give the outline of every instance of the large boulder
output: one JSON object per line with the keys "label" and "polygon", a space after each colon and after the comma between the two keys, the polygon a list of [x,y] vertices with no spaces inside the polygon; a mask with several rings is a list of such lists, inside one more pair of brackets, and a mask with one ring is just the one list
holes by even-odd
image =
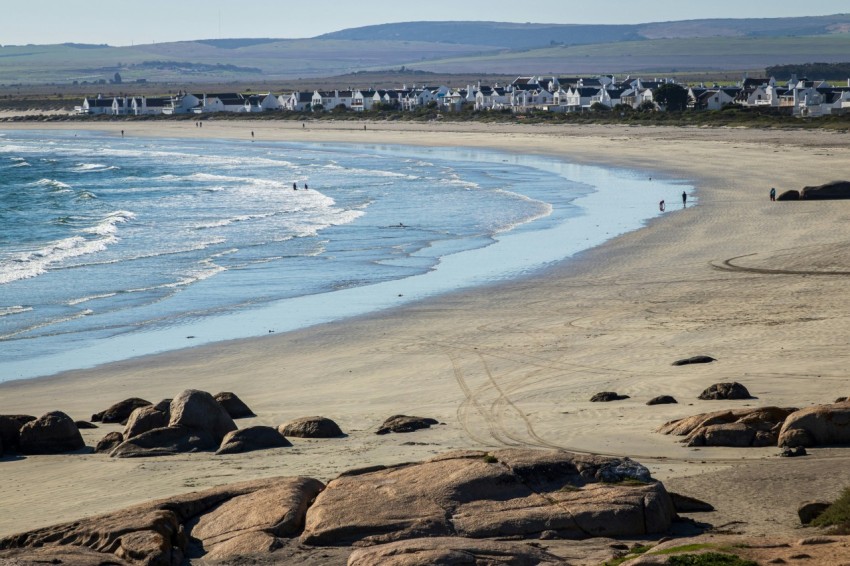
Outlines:
{"label": "large boulder", "polygon": [[677,404],[677,400],[673,397],[668,395],[662,395],[653,398],[646,403],[648,406],[667,404]]}
{"label": "large boulder", "polygon": [[122,433],[115,431],[108,433],[98,441],[95,447],[95,453],[109,453],[116,447],[122,443],[124,439]]}
{"label": "large boulder", "polygon": [[387,418],[375,433],[379,435],[387,434],[391,432],[398,433],[406,433],[425,428],[429,428],[433,425],[438,424],[438,421],[432,418],[400,415],[397,415]]}
{"label": "large boulder", "polygon": [[778,201],[795,201],[800,200],[800,191],[795,190],[787,190],[778,195],[776,199]]}
{"label": "large boulder", "polygon": [[699,399],[704,400],[730,400],[751,399],[752,397],[746,388],[741,384],[737,382],[727,382],[725,383],[718,383],[711,386],[706,389],[699,395]]}
{"label": "large boulder", "polygon": [[110,452],[110,456],[125,458],[163,456],[212,450],[216,449],[218,445],[214,438],[204,431],[194,430],[178,426],[158,428],[140,434],[132,438],[126,439],[117,446]]}
{"label": "large boulder", "polygon": [[437,564],[454,565],[494,565],[531,566],[541,564],[563,564],[562,559],[528,543],[469,539],[457,537],[436,537],[411,539],[365,548],[355,549],[348,559],[348,566],[429,566]]}
{"label": "large boulder", "polygon": [[821,185],[804,187],[800,192],[800,198],[806,200],[817,200],[850,199],[850,181],[834,181]]}
{"label": "large boulder", "polygon": [[20,428],[19,451],[24,454],[56,454],[79,450],[85,447],[82,436],[73,420],[66,414],[60,411],[54,411],[46,414],[35,420],[25,424]]}
{"label": "large boulder", "polygon": [[566,452],[511,449],[490,453],[471,451],[448,454],[429,461],[342,475],[328,484],[308,512],[301,542],[310,545],[378,544],[413,538],[457,536],[472,538],[505,537],[539,537],[545,532],[564,538],[638,536],[662,532],[668,529],[675,515],[670,497],[661,483],[652,481],[646,468],[630,460],[573,454]]}
{"label": "large boulder", "polygon": [[128,418],[135,409],[144,406],[151,405],[151,402],[140,398],[129,398],[112,405],[107,409],[98,413],[93,414],[90,420],[92,422],[115,423],[126,424]]}
{"label": "large boulder", "polygon": [[234,454],[271,448],[288,447],[293,446],[276,428],[265,426],[254,426],[234,431],[227,434],[224,438],[216,454]]}
{"label": "large boulder", "polygon": [[337,424],[333,420],[319,416],[299,418],[291,421],[279,427],[279,431],[285,436],[289,436],[301,438],[331,438],[343,436],[343,433]]}
{"label": "large boulder", "polygon": [[170,419],[169,413],[159,410],[153,405],[147,405],[134,410],[128,419],[123,432],[123,438],[128,439],[153,429],[167,427]]}
{"label": "large boulder", "polygon": [[[270,478],[209,489],[142,504],[114,512],[19,534],[0,539],[0,563],[5,563],[5,559],[42,553],[47,558],[46,563],[66,551],[82,549],[87,553],[100,553],[100,562],[87,562],[78,564],[98,564],[171,565],[184,563],[193,550],[202,561],[207,558],[224,563],[238,563],[237,556],[269,551],[258,542],[279,537],[290,537],[300,532],[307,506],[324,487],[320,481],[309,478]],[[62,560],[63,565],[79,563]],[[190,540],[198,544],[190,547]]]}
{"label": "large boulder", "polygon": [[802,409],[791,414],[785,421],[779,433],[779,446],[792,447],[808,447],[828,445],[841,445],[850,444],[850,401],[835,404],[814,406]]}
{"label": "large boulder", "polygon": [[231,392],[220,392],[215,395],[214,398],[219,404],[221,404],[232,419],[255,417],[256,416],[246,404],[235,394]]}
{"label": "large boulder", "polygon": [[213,439],[216,447],[220,444],[227,433],[237,429],[236,424],[224,408],[207,392],[196,390],[185,390],[171,401],[169,427],[181,427],[208,435]]}
{"label": "large boulder", "polygon": [[28,415],[0,415],[0,442],[7,453],[15,452],[18,449],[21,427],[28,422],[36,420],[36,417]]}
{"label": "large boulder", "polygon": [[666,434],[684,436],[683,442],[690,446],[714,446],[743,447],[776,446],[780,428],[787,417],[794,412],[796,408],[762,407],[760,408],[719,411],[701,414],[671,421],[661,426],[657,431]]}

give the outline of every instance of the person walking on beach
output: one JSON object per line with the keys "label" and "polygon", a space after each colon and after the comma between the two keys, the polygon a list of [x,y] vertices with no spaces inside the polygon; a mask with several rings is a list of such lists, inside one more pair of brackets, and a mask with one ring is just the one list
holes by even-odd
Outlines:
{"label": "person walking on beach", "polygon": [[776,190],[775,188],[771,188],[770,193],[770,199],[771,201],[775,201],[776,199]]}
{"label": "person walking on beach", "polygon": [[663,200],[662,199],[659,203],[659,210],[662,212],[666,211],[665,210],[665,201]]}
{"label": "person walking on beach", "polygon": [[683,190],[682,197],[683,206],[686,206],[687,198],[687,193],[684,191]]}
{"label": "person walking on beach", "polygon": [[297,187],[297,183],[295,182],[293,182],[293,190],[298,190]]}

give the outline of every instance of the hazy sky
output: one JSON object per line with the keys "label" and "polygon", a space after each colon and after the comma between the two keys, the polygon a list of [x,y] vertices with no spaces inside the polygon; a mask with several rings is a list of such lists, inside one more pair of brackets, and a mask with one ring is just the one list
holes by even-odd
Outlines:
{"label": "hazy sky", "polygon": [[774,0],[770,2],[748,2],[740,0],[713,0],[706,2],[687,0],[609,0],[601,2],[584,2],[565,0],[535,0],[524,2],[505,0],[437,0],[364,2],[355,0],[328,0],[313,2],[283,2],[279,0],[240,1],[226,0],[154,0],[122,2],[89,3],[66,0],[37,0],[31,3],[14,0],[0,0],[6,7],[0,20],[0,44],[38,44],[70,42],[124,45],[194,39],[260,37],[302,38],[351,27],[383,23],[428,20],[476,20],[555,23],[630,23],[705,18],[779,17],[834,14],[850,11],[849,0]]}

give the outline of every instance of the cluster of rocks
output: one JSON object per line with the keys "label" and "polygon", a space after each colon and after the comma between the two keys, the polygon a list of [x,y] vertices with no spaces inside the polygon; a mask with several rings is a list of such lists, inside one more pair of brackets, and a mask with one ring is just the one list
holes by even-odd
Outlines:
{"label": "cluster of rocks", "polygon": [[[699,395],[698,399],[703,400],[728,400],[751,399],[753,398],[745,387],[737,382],[726,382],[712,385],[706,389]],[[590,400],[592,402],[608,402],[620,400],[629,399],[629,395],[622,395],[615,392],[601,392],[594,395]],[[672,404],[676,404],[677,400],[673,397],[668,395],[660,395],[648,401],[646,405]]]}
{"label": "cluster of rocks", "polygon": [[834,181],[822,185],[812,186],[806,186],[801,191],[793,190],[788,190],[781,193],[775,200],[780,201],[811,200],[829,200],[850,199],[850,181]]}
{"label": "cluster of rocks", "polygon": [[[312,438],[330,438],[346,436],[333,420],[321,416],[303,417],[275,427],[255,425],[239,429],[233,420],[256,416],[249,407],[233,393],[223,392],[214,396],[204,391],[186,390],[173,399],[165,399],[155,404],[140,398],[125,399],[92,416],[90,421],[125,425],[123,430],[109,432],[97,442],[94,451],[122,458],[160,456],[213,450],[218,454],[232,454],[264,449],[292,446],[287,437]],[[0,452],[28,454],[56,454],[84,450],[86,446],[79,429],[97,427],[85,421],[74,421],[65,413],[54,411],[37,418],[27,415],[0,415]],[[396,415],[387,419],[375,433],[412,432],[439,423],[435,419],[402,415]]]}
{"label": "cluster of rocks", "polygon": [[350,565],[460,563],[552,564],[564,561],[527,540],[584,539],[595,537],[630,537],[667,533],[677,516],[675,500],[645,467],[629,459],[574,454],[569,452],[508,449],[493,452],[465,451],[446,454],[424,462],[348,471],[326,485],[317,479],[301,477],[263,479],[182,495],[0,539],[0,562],[38,558],[43,563],[116,564],[178,564],[188,559],[202,559],[204,563],[296,563],[294,552],[319,557],[347,557]]}
{"label": "cluster of rocks", "polygon": [[[814,406],[802,409],[792,408],[766,407],[710,412],[668,422],[657,430],[664,434],[684,436],[683,442],[690,446],[762,447],[777,446],[793,449],[820,446],[850,444],[850,402],[844,401],[836,403]],[[804,455],[804,451],[789,451],[788,455]]]}

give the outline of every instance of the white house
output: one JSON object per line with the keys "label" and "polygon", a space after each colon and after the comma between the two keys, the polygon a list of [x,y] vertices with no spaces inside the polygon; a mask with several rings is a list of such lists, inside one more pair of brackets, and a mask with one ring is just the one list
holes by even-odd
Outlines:
{"label": "white house", "polygon": [[104,99],[100,94],[95,99],[89,99],[88,97],[84,98],[83,104],[79,107],[78,113],[83,114],[97,115],[104,114],[111,114],[113,107],[113,100]]}
{"label": "white house", "polygon": [[197,95],[185,93],[171,98],[163,108],[163,114],[182,114],[202,111],[202,101],[203,95]]}
{"label": "white house", "polygon": [[302,112],[309,110],[312,106],[312,104],[314,93],[306,92],[300,92],[296,91],[285,98],[282,94],[279,99],[283,107],[284,108],[291,111]]}
{"label": "white house", "polygon": [[142,96],[142,97],[131,99],[130,113],[134,115],[154,115],[163,114],[165,107],[169,105],[170,99],[164,98],[150,98]]}

